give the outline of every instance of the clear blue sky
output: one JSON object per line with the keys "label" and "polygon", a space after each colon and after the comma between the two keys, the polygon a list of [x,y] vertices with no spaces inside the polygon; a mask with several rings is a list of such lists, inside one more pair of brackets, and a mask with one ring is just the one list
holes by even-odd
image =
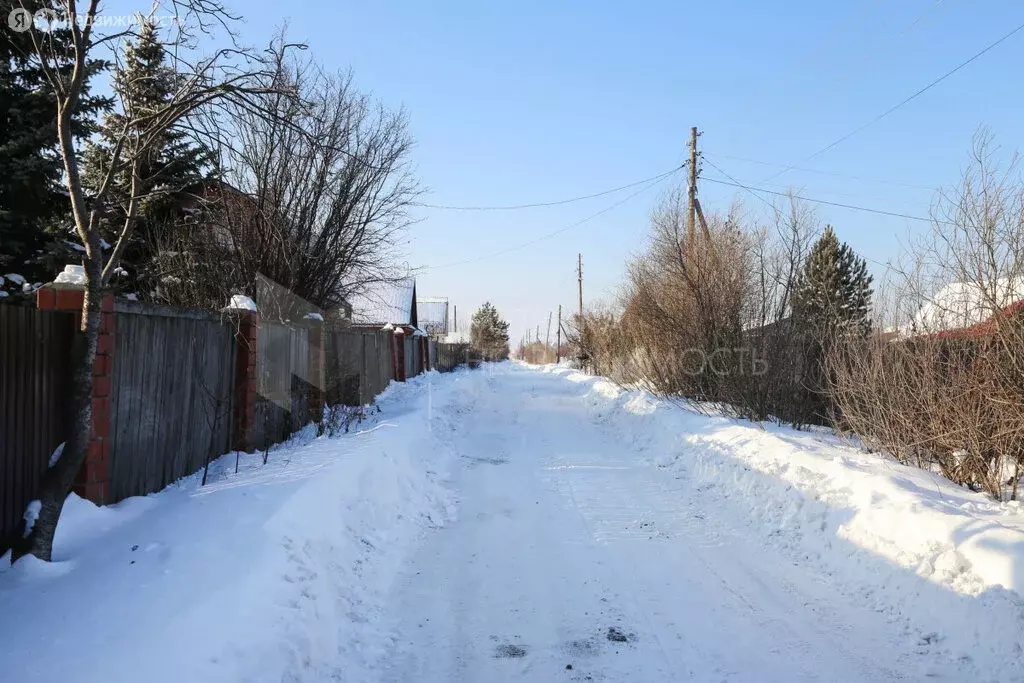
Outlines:
{"label": "clear blue sky", "polygon": [[[785,165],[795,163],[891,107],[1024,21],[1021,0],[728,0],[704,3],[663,0],[635,3],[602,1],[444,2],[397,0],[311,2],[253,0],[232,5],[247,17],[240,33],[248,42],[264,42],[283,21],[327,68],[353,68],[358,84],[391,106],[407,108],[416,142],[415,161],[428,194],[424,201],[440,204],[501,205],[552,200],[600,191],[656,174],[682,162],[690,125],[702,129],[701,147],[715,163],[743,183],[758,184],[781,169],[727,158],[744,157]],[[476,258],[528,241],[594,213],[627,196],[631,191],[560,207],[508,212],[420,211],[408,245],[410,266],[428,268],[417,275],[420,295],[449,296],[463,319],[487,298],[511,321],[514,343],[560,305],[575,308],[575,254],[584,253],[585,302],[612,299],[623,277],[625,260],[644,246],[648,213],[663,184],[588,223],[526,248],[459,266],[435,267]],[[967,158],[971,137],[980,124],[988,125],[1006,150],[1022,147],[1024,35],[1023,31],[900,110],[805,165],[826,171],[931,187],[953,183]],[[813,197],[926,217],[933,195],[929,190],[795,171],[774,180],[776,190],[791,186]],[[883,263],[895,255],[914,222],[831,207],[819,207],[819,216],[865,257]],[[704,183],[700,190],[706,210],[724,209],[738,193],[754,215],[765,207],[741,190]]]}

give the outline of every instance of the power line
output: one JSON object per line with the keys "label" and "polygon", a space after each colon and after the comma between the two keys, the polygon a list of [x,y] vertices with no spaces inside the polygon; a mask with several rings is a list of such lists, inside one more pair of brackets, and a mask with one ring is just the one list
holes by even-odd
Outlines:
{"label": "power line", "polygon": [[497,211],[556,206],[604,196],[650,182],[660,180],[680,170],[684,166],[678,166],[660,174],[624,185],[592,194],[560,200],[525,204],[500,206],[464,206],[442,205],[414,202],[413,205],[425,208],[459,211]]}
{"label": "power line", "polygon": [[524,243],[495,252],[466,260],[434,266],[426,266],[422,270],[435,270],[463,265],[503,255],[533,245],[567,231],[592,220],[614,209],[655,186],[670,175],[676,173],[684,167],[680,166],[668,173],[648,179],[648,184],[639,190],[593,214],[573,223]]}
{"label": "power line", "polygon": [[902,187],[932,191],[937,188],[922,185],[849,174],[797,166],[793,166],[776,162],[771,162],[738,156],[716,153],[715,156],[726,159],[793,170],[829,176]]}
{"label": "power line", "polygon": [[[748,186],[741,183],[712,178],[703,178],[709,182],[740,188],[753,193],[762,193],[820,204],[883,215],[930,223],[934,219],[877,209],[817,199],[799,195]],[[763,201],[768,202],[762,197],[758,197]]]}
{"label": "power line", "polygon": [[[870,120],[805,158],[803,162],[808,161],[832,149],[915,99],[943,81],[955,74],[1019,32],[1024,29],[1024,22],[981,50],[968,59],[903,100]],[[795,168],[795,164],[785,168],[761,182],[767,182]]]}

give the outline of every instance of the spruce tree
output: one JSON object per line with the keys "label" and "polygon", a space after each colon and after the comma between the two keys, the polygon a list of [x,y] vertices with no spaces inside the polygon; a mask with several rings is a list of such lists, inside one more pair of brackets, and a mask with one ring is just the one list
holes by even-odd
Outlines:
{"label": "spruce tree", "polygon": [[509,323],[500,317],[495,307],[486,301],[473,315],[470,334],[471,346],[476,350],[484,354],[488,358],[502,360],[508,357],[509,349],[508,344],[509,338],[508,331]]}
{"label": "spruce tree", "polygon": [[873,278],[868,274],[865,260],[857,255],[846,243],[840,243],[831,225],[826,227],[822,235],[813,246],[805,264],[794,294],[793,312],[797,322],[814,330],[817,336],[833,333],[855,333],[866,334],[870,329],[871,282]]}
{"label": "spruce tree", "polygon": [[864,259],[860,257],[845,243],[840,243],[831,226],[827,226],[812,248],[796,286],[793,302],[793,319],[802,357],[793,385],[793,392],[779,411],[795,424],[810,423],[827,424],[836,409],[828,393],[828,384],[823,362],[837,340],[866,336],[870,332],[871,279]]}
{"label": "spruce tree", "polygon": [[[56,103],[54,90],[39,64],[27,56],[33,53],[31,31],[14,31],[5,25],[0,33],[0,191],[0,274],[16,273],[24,277],[29,284],[49,280],[62,265],[47,260],[46,253],[52,241],[66,239],[70,208],[62,182],[63,167],[57,147]],[[97,130],[97,115],[110,107],[110,98],[91,94],[88,83],[108,66],[104,60],[89,61],[83,96],[72,121],[72,131],[78,139],[86,138]],[[62,78],[69,78],[73,52],[70,31],[59,28],[46,35],[57,58],[54,71]],[[6,21],[13,9],[24,7],[31,12],[55,6],[52,2],[3,0],[0,4],[0,21]],[[20,290],[20,278],[7,278],[0,292]]]}
{"label": "spruce tree", "polygon": [[[153,261],[160,232],[173,229],[180,216],[180,201],[183,193],[209,178],[214,164],[214,154],[209,148],[195,141],[187,132],[171,129],[150,150],[139,168],[139,178],[145,198],[139,207],[138,218],[132,239],[121,260],[126,276],[118,283],[121,287],[147,294],[153,289],[157,279]],[[143,21],[136,40],[125,48],[125,64],[115,72],[113,85],[123,105],[130,105],[137,117],[158,111],[171,101],[180,84],[181,75],[168,65],[167,54],[155,24]],[[98,188],[107,172],[111,151],[123,135],[132,136],[132,130],[125,131],[125,116],[119,112],[112,112],[105,116],[98,137],[86,148],[83,180],[92,191]],[[113,245],[123,224],[132,178],[125,172],[114,176],[110,198],[114,209],[104,225],[105,238]]]}

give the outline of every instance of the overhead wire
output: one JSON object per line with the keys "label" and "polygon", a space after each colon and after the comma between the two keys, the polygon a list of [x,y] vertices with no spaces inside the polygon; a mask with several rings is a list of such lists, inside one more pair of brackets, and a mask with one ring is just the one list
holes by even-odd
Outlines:
{"label": "overhead wire", "polygon": [[494,211],[517,210],[531,208],[557,206],[605,196],[650,182],[662,179],[684,168],[680,165],[656,175],[610,189],[591,194],[559,200],[514,205],[494,206],[465,206],[443,205],[415,202],[411,205],[432,209],[459,211]]}
{"label": "overhead wire", "polygon": [[620,200],[582,219],[523,243],[494,252],[469,259],[435,266],[424,266],[422,270],[428,271],[463,265],[500,256],[538,243],[586,223],[616,208],[657,185],[671,175],[681,170],[683,165],[669,172],[649,179],[644,187]]}
{"label": "overhead wire", "polygon": [[[896,111],[969,65],[1024,29],[1024,23],[1022,23],[963,62],[873,118],[813,153],[798,163],[804,163],[825,153]],[[795,168],[796,162],[762,181],[767,182],[774,179]]]}
{"label": "overhead wire", "polygon": [[[900,218],[924,222],[933,222],[932,218],[924,217],[861,206],[819,199],[791,193],[777,191],[751,186],[736,182],[706,177],[701,180],[718,184],[740,188],[753,193],[762,193],[820,204]],[[764,198],[760,197],[763,201],[768,202]]]}

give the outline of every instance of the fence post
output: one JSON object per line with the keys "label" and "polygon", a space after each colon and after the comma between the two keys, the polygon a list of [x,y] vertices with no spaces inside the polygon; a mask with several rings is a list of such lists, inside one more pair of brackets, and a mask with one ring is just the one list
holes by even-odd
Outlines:
{"label": "fence post", "polygon": [[260,318],[258,312],[246,310],[235,310],[236,321],[235,336],[235,347],[236,351],[234,388],[233,449],[251,453],[255,450],[255,411],[257,392],[257,370]]}
{"label": "fence post", "polygon": [[307,318],[308,342],[308,380],[309,384],[308,409],[311,419],[315,422],[322,420],[324,404],[325,372],[325,348],[324,343],[325,337],[323,321],[312,318]]}
{"label": "fence post", "polygon": [[394,351],[394,380],[403,382],[406,380],[405,361],[405,343],[404,345],[405,335],[404,331],[401,327],[397,327],[392,335]]}
{"label": "fence post", "polygon": [[[115,352],[115,329],[114,296],[106,292],[102,298],[101,324],[96,356],[93,365],[92,423],[86,460],[77,475],[74,486],[75,493],[99,505],[107,504],[110,495],[111,405],[113,367]],[[37,290],[37,308],[41,310],[56,310],[76,313],[76,320],[80,321],[85,289],[80,285],[64,284],[49,284]]]}

